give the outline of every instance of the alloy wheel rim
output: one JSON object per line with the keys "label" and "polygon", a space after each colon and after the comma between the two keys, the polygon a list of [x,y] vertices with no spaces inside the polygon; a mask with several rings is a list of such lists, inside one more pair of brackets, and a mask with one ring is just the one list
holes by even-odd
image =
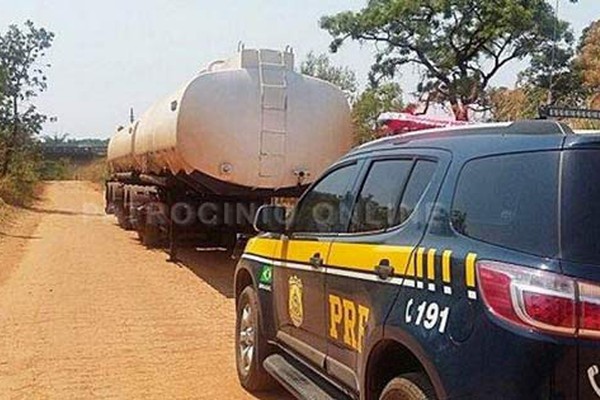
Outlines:
{"label": "alloy wheel rim", "polygon": [[240,316],[239,339],[240,362],[243,373],[247,374],[251,367],[255,349],[255,330],[252,306],[248,303],[244,305]]}

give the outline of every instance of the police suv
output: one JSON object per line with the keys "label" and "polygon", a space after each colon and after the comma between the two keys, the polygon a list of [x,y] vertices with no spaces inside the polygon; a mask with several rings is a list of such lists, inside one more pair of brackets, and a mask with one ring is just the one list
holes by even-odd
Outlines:
{"label": "police suv", "polygon": [[300,399],[587,399],[600,398],[600,134],[577,134],[560,122],[540,120],[426,131],[381,139],[357,148],[331,167],[301,198],[289,222],[285,223],[285,208],[264,205],[257,214],[256,227],[263,233],[250,240],[235,272],[235,291],[237,302],[236,345],[237,370],[242,385],[249,391],[265,390],[276,380]]}

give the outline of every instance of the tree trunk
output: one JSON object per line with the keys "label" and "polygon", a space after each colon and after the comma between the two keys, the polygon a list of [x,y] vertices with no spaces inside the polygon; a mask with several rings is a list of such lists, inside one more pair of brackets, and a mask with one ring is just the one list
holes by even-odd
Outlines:
{"label": "tree trunk", "polygon": [[0,173],[0,177],[3,177],[7,175],[9,170],[12,159],[15,144],[18,133],[18,100],[17,96],[13,96],[13,119],[12,134],[8,138],[6,145],[5,156]]}
{"label": "tree trunk", "polygon": [[457,121],[469,121],[468,112],[468,108],[463,104],[458,101],[451,101],[451,105],[452,111]]}

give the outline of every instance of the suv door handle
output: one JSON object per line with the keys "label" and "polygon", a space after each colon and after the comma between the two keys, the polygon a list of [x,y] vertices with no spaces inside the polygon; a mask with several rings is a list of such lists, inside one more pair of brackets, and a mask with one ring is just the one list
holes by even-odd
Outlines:
{"label": "suv door handle", "polygon": [[312,267],[317,268],[321,268],[324,260],[321,257],[320,253],[315,253],[310,259],[310,263]]}
{"label": "suv door handle", "polygon": [[379,278],[383,280],[386,280],[394,274],[394,268],[390,265],[390,261],[387,259],[382,259],[379,264],[380,265],[375,266],[374,269]]}

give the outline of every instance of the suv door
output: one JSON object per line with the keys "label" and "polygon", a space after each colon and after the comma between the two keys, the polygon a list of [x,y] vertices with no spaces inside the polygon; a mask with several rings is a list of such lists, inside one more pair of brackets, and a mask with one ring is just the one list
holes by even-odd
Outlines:
{"label": "suv door", "polygon": [[[434,360],[441,384],[450,398],[517,398],[521,399],[560,398],[568,399],[577,398],[575,391],[577,351],[573,340],[566,337],[562,344],[559,336],[531,335],[532,329],[511,323],[506,324],[487,307],[478,269],[478,262],[513,266],[522,273],[541,271],[559,273],[562,268],[558,259],[558,222],[560,151],[537,151],[530,152],[487,154],[467,159],[458,159],[449,172],[440,193],[436,212],[419,247],[425,254],[422,261],[431,272],[425,283],[431,289],[420,293],[400,295],[389,322],[407,335]],[[504,295],[502,275],[492,273],[489,287]],[[513,299],[507,301],[501,294],[496,302],[512,312]],[[530,280],[531,288],[543,280]]]}
{"label": "suv door", "polygon": [[358,391],[360,380],[371,346],[382,337],[384,324],[401,286],[415,287],[414,275],[421,276],[424,272],[421,264],[416,266],[412,261],[413,252],[422,238],[429,214],[430,204],[434,201],[450,158],[449,154],[435,151],[424,151],[418,157],[411,153],[373,158],[365,167],[366,171],[355,202],[347,232],[335,239],[330,251],[326,281],[326,295],[328,328],[327,371],[352,389]]}
{"label": "suv door", "polygon": [[305,193],[295,211],[288,237],[282,238],[278,252],[282,263],[273,272],[273,280],[275,299],[275,311],[277,327],[277,339],[298,354],[323,369],[326,355],[325,282],[326,265],[332,240],[347,224],[349,217],[349,210],[353,201],[353,188],[360,166],[356,161],[339,166],[330,171]]}

